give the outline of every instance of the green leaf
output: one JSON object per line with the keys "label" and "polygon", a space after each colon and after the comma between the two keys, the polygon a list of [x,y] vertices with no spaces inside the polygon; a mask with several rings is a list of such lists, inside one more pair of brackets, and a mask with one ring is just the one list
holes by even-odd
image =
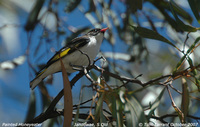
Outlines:
{"label": "green leaf", "polygon": [[80,4],[81,0],[70,0],[69,2],[68,0],[67,6],[65,8],[65,12],[70,13],[68,12],[72,12],[75,8],[78,8],[76,7]]}
{"label": "green leaf", "polygon": [[145,38],[159,40],[160,41],[167,42],[165,43],[169,44],[174,47],[177,48],[173,43],[158,33],[152,30],[146,28],[140,27],[136,26],[138,27],[135,26],[131,26],[134,28],[135,32],[139,34],[141,36]]}
{"label": "green leaf", "polygon": [[191,8],[194,15],[199,23],[200,25],[200,17],[199,13],[200,1],[198,0],[188,0],[188,2],[190,6],[190,8]]}
{"label": "green leaf", "polygon": [[[199,84],[199,81],[196,77],[197,73],[197,69],[194,69],[192,70],[193,76],[195,79],[195,84],[199,90],[200,87]],[[192,59],[191,59],[188,55],[187,60],[190,66],[190,68],[193,68],[194,67]]]}
{"label": "green leaf", "polygon": [[118,97],[116,100],[116,109],[117,113],[116,111],[117,120],[116,118],[117,122],[117,126],[119,127],[123,127],[123,114],[122,110],[123,112],[123,107],[121,106],[123,106],[121,101]]}
{"label": "green leaf", "polygon": [[139,8],[141,11],[142,7],[142,0],[127,0],[126,2],[132,13],[135,13]]}
{"label": "green leaf", "polygon": [[100,123],[100,117],[104,116],[103,115],[102,108],[103,104],[103,100],[105,93],[104,91],[103,93],[101,93],[97,103],[96,105],[95,112],[95,118],[94,122],[96,126],[99,121]]}
{"label": "green leaf", "polygon": [[35,92],[33,91],[31,91],[30,100],[29,101],[29,105],[26,117],[25,123],[31,120],[35,117],[36,109],[36,103]]}
{"label": "green leaf", "polygon": [[184,119],[183,117],[184,123],[185,121],[188,113],[189,105],[189,101],[190,103],[189,98],[189,89],[186,81],[183,77],[182,79],[182,99],[181,108],[183,115]]}
{"label": "green leaf", "polygon": [[151,103],[150,110],[150,111],[148,115],[148,119],[149,119],[153,116],[151,115],[154,114],[155,109],[159,106],[160,102],[165,90],[165,86],[159,95],[153,103],[152,105]]}
{"label": "green leaf", "polygon": [[128,103],[126,103],[124,109],[126,120],[126,126],[128,127],[132,127],[136,122],[137,124],[137,121],[134,116],[135,114],[134,113],[134,109],[130,107],[132,106]]}
{"label": "green leaf", "polygon": [[[170,18],[168,14],[167,16],[167,12],[170,11],[170,7],[169,6],[168,1],[160,0],[159,2],[155,0],[147,0],[150,2],[156,7],[158,8],[163,15],[168,21],[173,19],[168,19]],[[182,18],[187,21],[187,22],[192,23],[193,19],[191,16],[191,14],[190,14],[182,8],[180,7],[175,3],[172,5],[175,12]]]}
{"label": "green leaf", "polygon": [[[184,53],[184,55],[181,59],[176,66],[176,69],[175,67],[174,72],[176,72],[180,66],[180,64],[181,66],[187,56],[189,56],[191,51],[193,50],[196,45],[200,40],[200,37],[199,37],[197,38],[196,39],[194,42],[187,51],[185,55]],[[191,61],[187,61],[190,63],[191,65]]]}
{"label": "green leaf", "polygon": [[74,127],[77,122],[78,122],[79,118],[79,111],[80,107],[79,109],[80,106],[78,106],[75,117],[74,118],[72,127]]}
{"label": "green leaf", "polygon": [[120,99],[119,95],[120,93],[118,92],[124,92],[120,90],[114,90],[112,91],[105,91],[104,101],[105,101],[112,114],[113,119],[116,120],[116,123],[118,127],[123,127],[123,120],[124,122],[123,115],[123,104],[121,100]]}
{"label": "green leaf", "polygon": [[38,21],[38,16],[41,9],[45,1],[46,0],[37,0],[34,6],[29,15],[27,22],[25,26],[25,30],[28,31],[33,30]]}
{"label": "green leaf", "polygon": [[192,26],[184,24],[178,17],[176,13],[173,8],[173,5],[177,5],[172,1],[174,0],[170,0],[169,4],[173,15],[175,17],[178,27],[184,31],[191,32],[196,32],[198,29]]}
{"label": "green leaf", "polygon": [[145,122],[146,124],[146,118],[142,107],[138,101],[132,96],[128,96],[128,98],[126,98],[125,106],[124,110],[126,118],[126,123],[127,127],[137,127],[139,123],[140,124],[143,123],[143,126]]}
{"label": "green leaf", "polygon": [[[190,66],[190,68],[193,68],[194,67],[193,62],[193,61],[188,55],[187,60]],[[196,76],[197,74],[197,70],[195,68],[193,71],[192,69],[193,76]]]}
{"label": "green leaf", "polygon": [[[104,78],[107,83],[110,79],[110,77],[107,73],[103,73],[102,75]],[[103,67],[105,71],[111,72],[110,71],[110,67],[111,66],[107,65]]]}
{"label": "green leaf", "polygon": [[[174,2],[172,5],[174,10],[176,13],[178,15],[186,21],[190,23],[192,23],[193,19],[191,16],[191,14],[190,14],[182,8],[179,6]],[[170,8],[168,4],[166,2],[166,7],[167,5],[169,12],[170,10]]]}
{"label": "green leaf", "polygon": [[199,93],[200,91],[200,80],[196,78],[195,79],[195,85],[197,86]]}
{"label": "green leaf", "polygon": [[116,99],[118,95],[117,94],[115,91],[111,92],[109,92],[105,91],[104,100],[112,114],[112,117],[115,119],[117,119],[116,112],[117,112],[116,109]]}

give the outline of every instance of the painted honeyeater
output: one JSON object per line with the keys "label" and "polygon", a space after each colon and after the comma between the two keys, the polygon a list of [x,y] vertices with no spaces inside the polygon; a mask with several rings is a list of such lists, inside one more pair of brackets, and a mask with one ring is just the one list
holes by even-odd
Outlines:
{"label": "painted honeyeater", "polygon": [[97,28],[91,30],[86,34],[82,36],[75,38],[68,43],[67,42],[66,46],[59,50],[47,63],[44,68],[39,71],[36,76],[30,83],[31,90],[32,89],[33,89],[45,78],[49,75],[53,74],[54,73],[59,72],[61,71],[61,67],[60,58],[62,59],[64,66],[67,72],[70,73],[77,71],[75,70],[74,70],[72,65],[79,66],[86,66],[90,63],[88,62],[93,62],[93,61],[97,55],[100,49],[101,44],[103,40],[105,31],[109,28],[105,28],[101,29]]}

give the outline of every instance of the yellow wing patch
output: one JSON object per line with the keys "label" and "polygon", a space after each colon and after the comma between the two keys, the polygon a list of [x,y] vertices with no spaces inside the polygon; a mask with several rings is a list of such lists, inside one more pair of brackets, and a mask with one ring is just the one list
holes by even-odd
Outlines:
{"label": "yellow wing patch", "polygon": [[66,48],[63,52],[62,50],[61,53],[59,53],[55,56],[54,57],[52,60],[53,61],[58,60],[61,56],[61,58],[68,54],[68,53],[70,49],[69,47],[67,50]]}
{"label": "yellow wing patch", "polygon": [[[61,56],[61,58],[67,55],[71,48],[68,48],[64,50],[59,53],[56,54],[49,62],[57,61]],[[36,77],[39,77],[40,76],[47,70],[48,66],[47,64],[37,75]],[[49,63],[49,65],[50,65],[50,64]]]}

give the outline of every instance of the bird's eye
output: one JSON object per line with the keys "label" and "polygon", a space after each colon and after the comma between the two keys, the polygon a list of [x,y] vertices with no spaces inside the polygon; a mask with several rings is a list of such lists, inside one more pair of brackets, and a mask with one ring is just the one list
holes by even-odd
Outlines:
{"label": "bird's eye", "polygon": [[95,29],[91,30],[88,34],[94,36],[95,36],[99,33],[100,29]]}

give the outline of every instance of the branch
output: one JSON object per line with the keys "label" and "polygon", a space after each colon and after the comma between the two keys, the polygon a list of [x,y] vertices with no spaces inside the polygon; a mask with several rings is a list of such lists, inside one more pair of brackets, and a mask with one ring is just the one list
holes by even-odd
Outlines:
{"label": "branch", "polygon": [[[129,83],[129,82],[138,84],[144,87],[153,83],[155,83],[161,80],[161,79],[168,78],[172,78],[163,83],[158,83],[161,84],[165,84],[173,80],[178,78],[179,77],[187,75],[191,71],[200,67],[200,64],[192,68],[186,69],[182,71],[178,72],[173,73],[175,74],[170,74],[158,77],[151,80],[145,83],[137,79],[118,75],[108,71],[105,71],[104,69],[97,66],[95,64],[96,60],[93,64],[87,67],[82,71],[80,71],[70,82],[72,88],[76,82],[84,75],[88,78],[90,79],[91,78],[88,74],[87,72],[92,69],[94,69],[102,73],[102,72],[105,73],[110,76],[121,81],[126,84]],[[29,123],[39,123],[43,122],[48,119],[51,118],[55,117],[59,115],[62,115],[62,113],[58,111],[54,110],[56,105],[61,98],[62,98],[63,94],[63,90],[61,90],[57,96],[54,99],[49,106],[45,112],[40,114],[39,116],[28,122]],[[93,79],[89,80],[92,82],[93,82]],[[192,118],[191,115],[190,117]],[[192,117],[195,118],[197,117]]]}
{"label": "branch", "polygon": [[97,82],[93,80],[88,73],[88,72],[87,68],[83,68],[85,69],[83,70],[84,74],[89,81],[93,84],[95,84]]}
{"label": "branch", "polygon": [[142,81],[135,79],[123,76],[120,76],[116,74],[112,73],[108,71],[106,71],[103,69],[95,65],[92,65],[93,68],[98,71],[100,72],[104,71],[102,72],[116,79],[119,79],[121,81],[126,81],[139,84],[142,85],[145,83],[142,83]]}
{"label": "branch", "polygon": [[[167,115],[159,116],[155,116],[153,115],[150,117],[158,120],[162,122],[163,120],[164,122],[163,123],[167,122],[163,119],[170,117],[178,117],[178,114],[165,114]],[[200,120],[200,117],[193,116],[191,115],[187,115],[188,118],[191,118],[196,120]]]}
{"label": "branch", "polygon": [[[42,113],[38,116],[30,121],[26,122],[29,123],[39,123],[43,122],[48,119],[51,118],[55,117],[61,113],[54,110],[54,109],[59,100],[63,97],[64,92],[63,88],[53,100],[50,104],[46,111],[43,113]],[[80,72],[70,81],[71,87],[72,88],[76,82],[77,81],[85,74],[82,72]]]}

